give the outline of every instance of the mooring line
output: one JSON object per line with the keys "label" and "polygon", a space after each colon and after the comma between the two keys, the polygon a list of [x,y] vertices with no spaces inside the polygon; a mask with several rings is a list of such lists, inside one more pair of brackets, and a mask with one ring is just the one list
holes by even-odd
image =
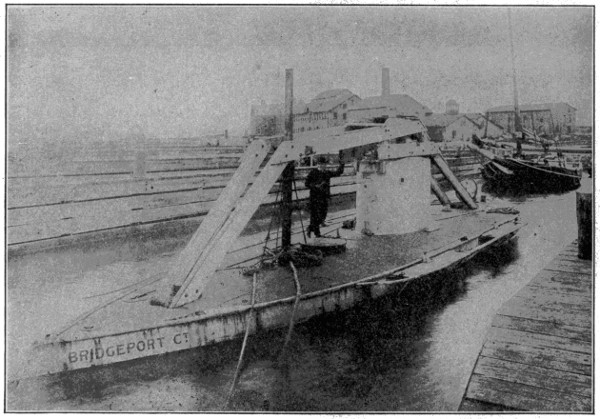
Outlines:
{"label": "mooring line", "polygon": [[293,272],[296,289],[296,294],[294,304],[291,315],[287,334],[282,347],[279,358],[279,364],[281,365],[286,348],[290,341],[294,325],[295,317],[301,294],[301,290],[297,271],[292,261],[290,261],[290,266]]}
{"label": "mooring line", "polygon": [[[74,319],[66,326],[58,332],[57,332],[46,337],[49,339],[56,338],[79,323],[111,304],[116,302],[134,293],[139,291],[139,288],[135,288],[116,297],[82,314]],[[159,277],[143,285],[150,285],[159,281],[163,278]]]}
{"label": "mooring line", "polygon": [[254,273],[253,278],[252,289],[251,306],[246,318],[245,332],[239,357],[238,361],[232,382],[229,392],[224,405],[224,411],[228,408],[232,396],[235,390],[239,376],[247,341],[249,335],[251,318],[254,313],[254,309],[256,289],[257,277],[257,273]]}

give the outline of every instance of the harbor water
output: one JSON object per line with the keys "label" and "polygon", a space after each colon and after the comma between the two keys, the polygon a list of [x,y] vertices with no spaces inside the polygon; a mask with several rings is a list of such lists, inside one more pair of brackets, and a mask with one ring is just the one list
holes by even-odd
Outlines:
{"label": "harbor water", "polygon": [[[514,244],[476,258],[458,271],[441,275],[431,281],[407,287],[394,295],[345,312],[313,320],[295,327],[289,344],[282,354],[285,331],[265,333],[259,337],[251,336],[239,382],[228,407],[224,407],[236,367],[241,341],[230,342],[203,352],[195,350],[138,360],[104,368],[83,370],[52,376],[10,381],[6,388],[6,410],[11,411],[254,411],[427,411],[456,411],[495,312],[555,256],[577,236],[575,191],[569,193],[505,198],[506,204],[519,210],[524,224]],[[189,236],[142,239],[121,239],[85,247],[71,248],[11,257],[7,265],[7,369],[17,368],[19,348],[28,344],[33,336],[42,336],[55,329],[58,319],[23,315],[31,307],[43,312],[45,307],[64,307],[62,314],[67,316],[72,293],[84,291],[91,305],[110,297],[110,290],[93,288],[94,277],[111,278],[116,290],[125,283],[124,278],[144,278],[164,272],[166,260],[183,247]],[[82,277],[91,285],[83,289],[77,286]],[[500,199],[488,193],[488,203]]]}

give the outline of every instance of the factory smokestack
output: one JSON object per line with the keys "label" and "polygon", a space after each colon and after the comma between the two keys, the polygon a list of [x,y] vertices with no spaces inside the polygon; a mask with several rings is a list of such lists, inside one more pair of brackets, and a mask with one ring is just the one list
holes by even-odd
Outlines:
{"label": "factory smokestack", "polygon": [[390,83],[389,68],[383,68],[382,71],[382,96],[389,96],[390,94]]}

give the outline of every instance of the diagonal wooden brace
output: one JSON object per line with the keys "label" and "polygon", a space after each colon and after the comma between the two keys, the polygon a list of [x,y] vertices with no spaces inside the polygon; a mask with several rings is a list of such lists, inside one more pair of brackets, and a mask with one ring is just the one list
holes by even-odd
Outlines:
{"label": "diagonal wooden brace", "polygon": [[258,140],[251,143],[242,157],[238,168],[212,207],[187,245],[179,254],[166,280],[157,291],[154,302],[160,305],[168,306],[173,296],[173,290],[181,288],[186,279],[194,269],[201,255],[205,252],[209,245],[228,218],[235,205],[250,183],[267,155],[271,147],[263,141]]}
{"label": "diagonal wooden brace", "polygon": [[436,154],[431,156],[432,161],[440,170],[444,176],[450,183],[456,192],[459,198],[471,209],[477,209],[478,205],[474,201],[463,186],[456,177],[441,154]]}
{"label": "diagonal wooden brace", "polygon": [[242,198],[237,202],[234,210],[230,212],[225,222],[210,241],[202,253],[193,264],[191,269],[175,295],[170,302],[169,307],[177,307],[198,299],[210,278],[222,263],[226,255],[259,206],[281,174],[289,161],[297,158],[294,154],[294,145],[290,142],[283,142],[274,153],[269,162]]}

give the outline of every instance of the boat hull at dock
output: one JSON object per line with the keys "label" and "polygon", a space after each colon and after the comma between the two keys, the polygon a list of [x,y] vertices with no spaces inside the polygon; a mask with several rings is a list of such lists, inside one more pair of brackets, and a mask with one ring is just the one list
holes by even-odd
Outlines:
{"label": "boat hull at dock", "polygon": [[[40,375],[100,366],[211,345],[241,337],[248,327],[251,333],[287,327],[296,301],[293,282],[287,269],[277,268],[258,276],[265,288],[259,293],[258,301],[253,308],[240,297],[237,301],[218,303],[218,292],[212,302],[207,299],[178,309],[151,306],[147,302],[120,299],[78,319],[33,348],[7,375],[9,379]],[[365,251],[362,257],[369,257],[363,245],[349,250],[347,255],[328,258],[319,270],[300,270],[300,280],[303,290],[298,302],[294,320],[301,322],[326,313],[342,311],[368,300],[380,297],[399,289],[412,281],[423,279],[455,267],[482,252],[513,238],[521,226],[516,216],[504,214],[489,214],[478,212],[444,214],[438,221],[440,225],[438,233],[423,232],[396,239],[390,237],[366,238],[390,244],[387,249],[371,249],[384,255],[385,259],[375,260],[371,275],[350,266],[348,276],[333,284],[324,279],[327,272],[336,272],[345,259],[354,258],[357,252]],[[217,273],[225,276],[215,278],[216,287],[222,286],[224,295],[230,295],[230,287],[235,286],[245,295],[248,279],[231,270],[223,270]],[[398,243],[416,243],[410,251],[394,256]],[[456,230],[454,235],[443,243],[438,237],[447,237],[448,229]],[[471,230],[464,230],[464,223],[474,224]],[[419,240],[428,235],[431,239],[419,244]],[[230,283],[220,280],[228,275]],[[136,296],[145,291],[137,289]]]}
{"label": "boat hull at dock", "polygon": [[556,192],[573,190],[579,187],[581,176],[577,171],[559,167],[547,166],[532,162],[526,162],[518,159],[508,158],[502,159],[495,159],[488,162],[482,167],[482,175],[485,181],[491,186],[495,188],[502,188],[532,192]]}

